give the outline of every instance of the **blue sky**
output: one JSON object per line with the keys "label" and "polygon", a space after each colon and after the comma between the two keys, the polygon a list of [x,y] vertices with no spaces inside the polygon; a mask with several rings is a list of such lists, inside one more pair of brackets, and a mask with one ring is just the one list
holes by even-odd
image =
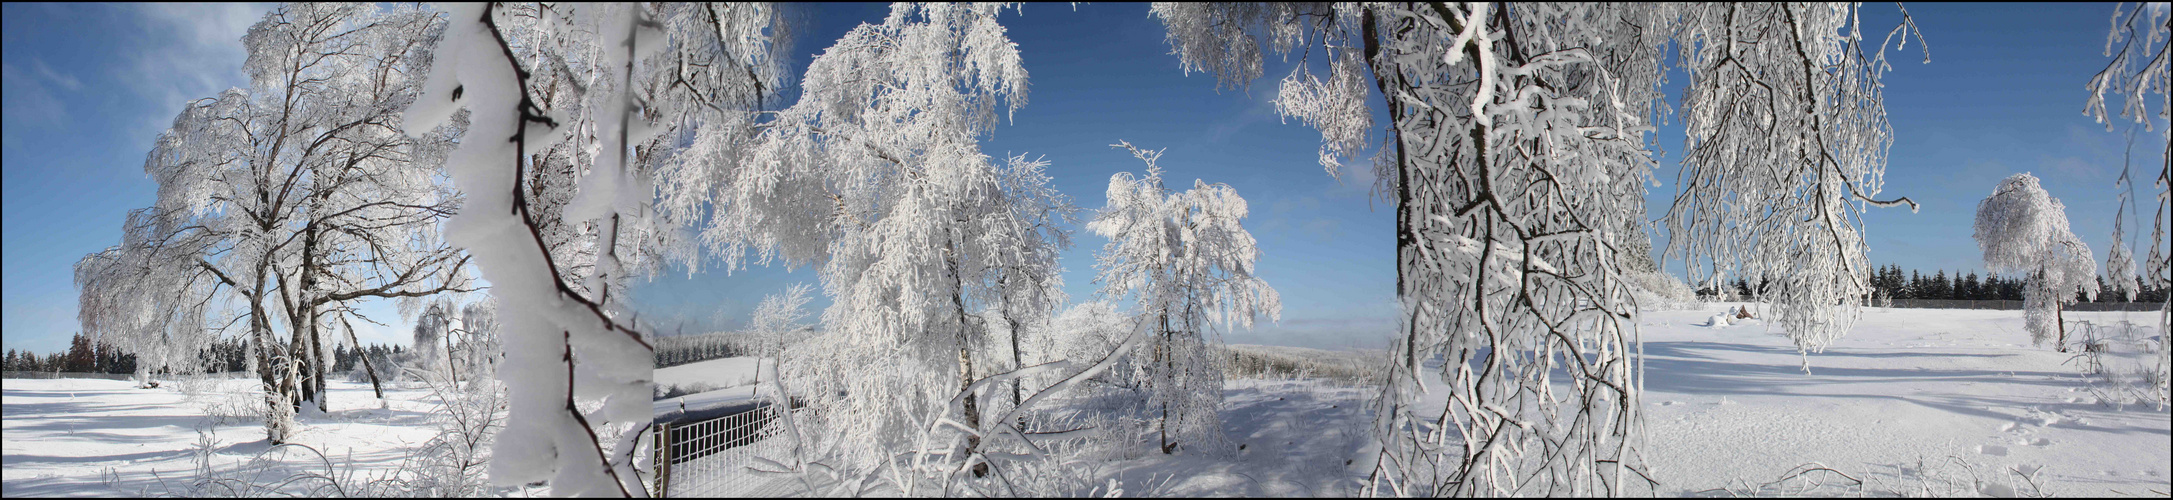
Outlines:
{"label": "blue sky", "polygon": [[[1107,146],[1122,138],[1145,148],[1168,148],[1162,163],[1173,186],[1195,178],[1230,184],[1252,204],[1247,225],[1262,247],[1261,276],[1283,294],[1284,321],[1227,336],[1228,341],[1325,347],[1377,345],[1393,329],[1393,213],[1367,197],[1370,178],[1330,179],[1315,162],[1317,131],[1277,119],[1268,100],[1288,66],[1271,60],[1265,76],[1248,89],[1216,91],[1212,75],[1183,75],[1143,4],[1035,4],[1002,17],[1030,72],[1029,103],[981,145],[987,154],[1027,153],[1050,160],[1055,185],[1084,209],[1100,208],[1109,175],[1143,168],[1133,157]],[[125,211],[152,203],[155,185],[140,171],[144,154],[184,101],[245,83],[239,37],[270,6],[218,4],[9,4],[4,5],[4,149],[4,336],[6,347],[48,351],[62,347],[76,328],[71,266],[81,256],[116,243]],[[2112,4],[1909,4],[1930,45],[1933,63],[1922,64],[1914,41],[1886,78],[1887,108],[1895,131],[1885,190],[1925,203],[1921,213],[1877,208],[1867,218],[1872,262],[1922,269],[1981,270],[1969,226],[1976,205],[2000,178],[2020,171],[2036,172],[2052,195],[2066,202],[2074,231],[2103,256],[2109,239],[2123,139],[2082,115],[2083,84],[2107,59],[2101,55]],[[657,323],[696,330],[738,326],[761,296],[815,277],[809,270],[750,268],[729,275],[707,268],[692,277],[677,269],[635,288],[637,307]],[[800,5],[796,69],[858,22],[879,22],[888,7],[880,4]],[[1076,301],[1093,298],[1093,255],[1105,240],[1082,232],[1063,259],[1067,290]],[[1674,190],[1675,159],[1663,156],[1647,206],[1663,211]],[[394,324],[364,332],[364,342],[400,342],[406,329],[388,307],[371,306],[372,316]],[[1898,18],[1892,5],[1867,5],[1862,19],[1867,35],[1882,36]],[[2160,162],[2151,135],[2138,137],[2137,170]],[[1681,149],[1680,126],[1662,126],[1660,144],[1672,154]],[[2130,223],[2131,240],[2147,237],[2147,230]]]}

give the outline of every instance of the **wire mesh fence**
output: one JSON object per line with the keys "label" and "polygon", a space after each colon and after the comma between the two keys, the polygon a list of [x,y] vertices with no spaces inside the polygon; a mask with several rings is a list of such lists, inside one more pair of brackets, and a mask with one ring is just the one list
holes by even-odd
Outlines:
{"label": "wire mesh fence", "polygon": [[[764,404],[745,412],[692,423],[662,423],[654,425],[653,434],[658,439],[652,488],[666,497],[770,497],[792,496],[800,492],[787,476],[759,472],[777,468],[764,462],[784,463],[791,452],[792,440],[784,432],[781,407]],[[806,409],[793,411],[794,417],[806,417]]]}

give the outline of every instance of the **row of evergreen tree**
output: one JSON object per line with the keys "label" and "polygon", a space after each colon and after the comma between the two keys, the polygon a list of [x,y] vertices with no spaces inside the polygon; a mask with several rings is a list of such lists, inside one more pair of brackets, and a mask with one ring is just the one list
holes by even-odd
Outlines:
{"label": "row of evergreen tree", "polygon": [[[2003,277],[1997,274],[1980,275],[1973,271],[1965,273],[1958,271],[1950,275],[1941,269],[1928,276],[1916,270],[1905,271],[1897,265],[1886,265],[1875,270],[1871,281],[1875,296],[1882,295],[1894,299],[1963,300],[2023,300],[2024,277]],[[2170,291],[2164,287],[2145,287],[2132,299],[2121,294],[2112,293],[2101,275],[2097,280],[2101,293],[2093,300],[2078,293],[2077,302],[2166,302]],[[1738,297],[1752,297],[1759,287],[1738,277],[1730,283]],[[1700,295],[1711,295],[1714,291],[1709,288],[1700,290]]]}
{"label": "row of evergreen tree", "polygon": [[123,354],[105,343],[95,342],[87,336],[77,332],[72,338],[68,350],[41,355],[26,350],[20,351],[9,349],[0,361],[0,371],[49,371],[124,374],[134,372],[137,361],[133,354]]}
{"label": "row of evergreen tree", "polygon": [[382,375],[390,374],[387,368],[397,366],[399,362],[407,358],[409,351],[402,345],[371,344],[357,349],[350,349],[342,345],[334,347],[333,362],[330,371],[336,373],[359,369],[364,356],[368,357],[372,366]]}
{"label": "row of evergreen tree", "polygon": [[[2023,300],[2024,277],[2004,277],[1997,274],[1987,274],[1981,277],[1974,270],[1965,274],[1959,271],[1950,275],[1942,269],[1927,277],[1916,270],[1907,271],[1907,276],[1899,265],[1888,265],[1874,271],[1872,282],[1876,292],[1894,299],[1977,300]],[[2165,302],[2169,291],[2163,287],[2145,288],[2133,298],[2112,292],[2102,276],[2098,276],[2098,287],[2102,292],[2093,300],[2079,293],[2077,302]]]}
{"label": "row of evergreen tree", "polygon": [[[72,337],[69,348],[64,351],[40,355],[32,351],[11,349],[0,360],[0,371],[33,371],[122,374],[130,374],[136,370],[137,358],[132,354],[123,354],[106,343],[93,340],[88,336],[78,333]],[[203,360],[203,372],[234,372],[247,370],[246,339],[216,340],[213,345],[199,352],[199,359]]]}

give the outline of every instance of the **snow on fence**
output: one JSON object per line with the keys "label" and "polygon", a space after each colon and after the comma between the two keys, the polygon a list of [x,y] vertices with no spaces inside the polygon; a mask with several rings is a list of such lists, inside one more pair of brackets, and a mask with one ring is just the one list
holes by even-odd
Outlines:
{"label": "snow on fence", "polygon": [[[1956,300],[1934,299],[1892,299],[1893,308],[1957,309],[2018,310],[2023,308],[2024,300]],[[2154,302],[2084,302],[2062,306],[2065,311],[2128,311],[2135,312],[2158,311],[2163,304]]]}
{"label": "snow on fence", "polygon": [[[762,404],[748,411],[691,423],[662,422],[653,425],[652,433],[656,438],[652,489],[664,497],[769,497],[788,496],[797,492],[785,477],[759,473],[755,468],[761,463],[755,457],[781,462],[790,451],[790,440],[779,435],[784,427],[778,420],[781,414],[776,405]],[[806,409],[795,410],[795,416],[804,416]]]}

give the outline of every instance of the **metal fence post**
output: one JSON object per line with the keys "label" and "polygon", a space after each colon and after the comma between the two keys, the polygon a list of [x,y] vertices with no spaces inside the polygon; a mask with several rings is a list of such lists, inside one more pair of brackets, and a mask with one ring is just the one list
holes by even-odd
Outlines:
{"label": "metal fence post", "polygon": [[654,490],[659,498],[669,498],[669,490],[672,458],[670,436],[671,424],[667,422],[655,426],[653,438],[656,442],[654,448],[656,477]]}

